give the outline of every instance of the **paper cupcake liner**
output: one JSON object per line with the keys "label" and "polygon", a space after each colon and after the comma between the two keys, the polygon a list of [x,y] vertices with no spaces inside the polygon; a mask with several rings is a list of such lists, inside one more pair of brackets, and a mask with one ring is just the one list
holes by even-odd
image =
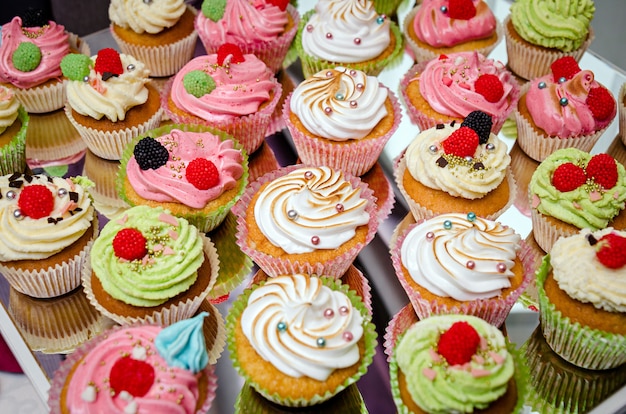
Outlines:
{"label": "paper cupcake liner", "polygon": [[277,159],[275,154],[270,146],[266,142],[262,142],[261,146],[252,154],[250,155],[248,160],[249,166],[249,174],[248,181],[251,182],[255,181],[266,173],[279,169],[281,166]]}
{"label": "paper cupcake liner", "polygon": [[282,91],[281,98],[275,109],[270,122],[266,131],[266,137],[280,132],[287,127],[286,126],[283,116],[285,99],[292,93],[295,87],[294,81],[288,73],[284,70],[280,70],[276,76],[282,87]]}
{"label": "paper cupcake liner", "polygon": [[558,238],[570,236],[575,232],[565,227],[560,228],[551,223],[546,216],[539,212],[536,208],[532,208],[531,211],[532,233],[539,247],[545,252],[550,252],[554,243]]}
{"label": "paper cupcake liner", "polygon": [[513,146],[509,154],[511,158],[511,169],[517,185],[517,189],[514,202],[515,207],[526,217],[531,217],[531,209],[528,194],[528,187],[532,174],[539,164],[540,163],[531,158],[522,151],[517,141]]}
{"label": "paper cupcake liner", "polygon": [[[403,182],[403,177],[406,170],[406,160],[402,153],[395,161],[394,174],[394,179],[401,194],[407,203],[411,213],[416,220],[420,220],[430,218],[442,213],[443,212],[437,212],[423,206],[411,197],[404,187]],[[505,178],[509,186],[509,199],[503,208],[488,215],[483,215],[483,217],[494,221],[513,205],[517,192],[517,185],[510,166],[509,165]],[[471,204],[472,200],[468,198],[467,203],[467,212],[471,211]],[[447,194],[442,191],[443,194]]]}
{"label": "paper cupcake liner", "polygon": [[27,131],[29,126],[30,116],[21,105],[18,110],[18,118],[22,124],[21,128],[15,136],[4,146],[0,147],[0,175],[7,175],[16,172],[23,172],[26,167],[26,158],[25,154],[26,150],[26,143]]}
{"label": "paper cupcake liner", "polygon": [[[402,2],[402,0],[374,0],[374,6],[378,14],[383,14],[389,17],[397,16],[397,10],[399,6]],[[421,3],[421,0],[417,0],[417,3]]]}
{"label": "paper cupcake liner", "polygon": [[618,162],[622,164],[626,165],[626,146],[623,141],[621,136],[618,133],[605,152],[613,157]]}
{"label": "paper cupcake liner", "polygon": [[371,190],[357,177],[344,174],[344,178],[355,188],[361,188],[361,197],[369,200],[366,210],[369,215],[368,230],[365,241],[357,244],[347,252],[324,262],[301,262],[295,259],[275,257],[257,250],[249,244],[246,220],[248,206],[251,202],[254,195],[258,192],[262,185],[299,168],[307,167],[302,164],[295,164],[267,173],[256,181],[249,184],[242,196],[232,209],[233,214],[237,217],[237,244],[242,250],[249,257],[270,276],[299,273],[332,276],[338,279],[345,273],[360,251],[374,238],[378,225],[378,218],[374,195]]}
{"label": "paper cupcake liner", "polygon": [[[293,21],[293,26],[286,32],[272,41],[266,42],[255,42],[252,44],[247,44],[243,43],[238,45],[244,54],[254,54],[266,64],[270,70],[276,73],[283,67],[283,62],[289,50],[291,44],[296,34],[300,21],[300,16],[296,8],[288,3],[287,10]],[[196,30],[205,49],[207,54],[215,54],[223,42],[215,36],[210,36],[203,28],[198,26],[196,18]]]}
{"label": "paper cupcake liner", "polygon": [[373,192],[378,210],[379,225],[391,214],[395,201],[395,196],[393,187],[391,181],[387,177],[380,163],[376,163],[368,172],[360,176],[361,180],[366,183]]}
{"label": "paper cupcake liner", "polygon": [[59,110],[43,114],[34,114],[30,115],[30,121],[28,127],[27,136],[26,155],[29,165],[33,165],[53,162],[72,161],[76,157],[80,157],[84,153],[86,146],[80,135],[68,119],[63,110]]}
{"label": "paper cupcake liner", "polygon": [[120,165],[120,161],[106,160],[99,157],[87,149],[85,156],[82,175],[87,176],[95,185],[90,190],[94,205],[97,211],[109,219],[113,218],[130,207],[130,206],[119,197],[116,187],[115,181]]}
{"label": "paper cupcake liner", "polygon": [[331,69],[339,65],[346,66],[364,72],[368,75],[375,76],[379,75],[382,70],[388,66],[395,63],[396,59],[400,57],[404,51],[403,36],[396,22],[391,21],[390,28],[391,35],[395,40],[395,46],[390,55],[382,59],[373,59],[363,62],[350,63],[338,62],[332,62],[320,59],[306,53],[302,47],[302,32],[306,29],[306,25],[311,16],[315,13],[314,8],[305,13],[302,17],[294,42],[301,62],[302,70],[305,79],[322,70],[331,68]]}
{"label": "paper cupcake liner", "polygon": [[618,126],[619,134],[621,137],[622,141],[626,146],[626,106],[624,102],[626,98],[626,83],[623,83],[619,91],[617,104],[618,108]]}
{"label": "paper cupcake liner", "polygon": [[242,164],[243,168],[242,177],[238,180],[239,186],[237,194],[229,201],[210,212],[203,209],[195,211],[190,208],[188,213],[180,214],[177,212],[172,214],[184,218],[201,231],[205,233],[214,229],[220,225],[224,220],[232,207],[235,203],[242,195],[248,182],[248,156],[242,146],[236,139],[225,132],[217,129],[201,125],[193,124],[169,124],[149,130],[135,137],[129,143],[124,149],[121,155],[120,164],[116,178],[116,187],[119,197],[128,205],[133,206],[137,204],[127,196],[124,190],[124,183],[127,179],[126,168],[129,159],[133,156],[133,152],[136,145],[141,139],[147,136],[157,137],[165,135],[176,129],[191,132],[207,132],[217,136],[222,140],[232,140],[235,149],[241,150],[243,158]]}
{"label": "paper cupcake liner", "polygon": [[290,121],[290,109],[291,93],[286,99],[283,108],[283,118],[293,140],[298,155],[303,163],[313,165],[325,165],[345,172],[352,175],[360,176],[369,171],[376,162],[384,147],[391,137],[399,127],[402,116],[398,100],[392,91],[388,89],[388,95],[393,107],[394,122],[390,129],[383,135],[374,138],[360,139],[353,139],[339,143],[329,139],[312,137],[309,133],[299,129]]}
{"label": "paper cupcake liner", "polygon": [[466,301],[457,306],[450,307],[435,300],[429,300],[423,297],[419,291],[414,290],[404,274],[400,251],[405,238],[412,229],[423,222],[419,221],[403,229],[404,224],[399,225],[393,232],[396,232],[395,241],[391,247],[391,258],[395,273],[406,293],[419,319],[423,319],[432,315],[451,314],[463,314],[477,316],[498,327],[502,325],[507,317],[516,301],[534,278],[535,266],[535,255],[526,243],[522,239],[517,256],[523,266],[524,277],[520,285],[509,293],[505,298],[494,298]]}
{"label": "paper cupcake liner", "polygon": [[[114,40],[119,47],[122,53],[133,56],[145,64],[150,71],[150,77],[164,77],[173,75],[179,71],[183,66],[193,58],[195,50],[198,34],[196,30],[192,30],[189,35],[173,43],[156,46],[145,46],[126,42],[116,33],[111,23],[109,30]],[[187,8],[196,16],[197,10],[188,3]]]}
{"label": "paper cupcake liner", "polygon": [[244,148],[249,155],[258,149],[264,140],[275,110],[280,100],[282,93],[282,85],[275,79],[274,81],[275,85],[273,99],[269,102],[257,112],[249,115],[236,118],[231,120],[218,122],[205,120],[188,113],[183,114],[172,111],[169,105],[169,100],[170,94],[175,77],[173,77],[164,85],[161,95],[161,106],[164,110],[166,114],[174,123],[181,124],[199,124],[219,129],[233,136]]}
{"label": "paper cupcake liner", "polygon": [[[50,414],[61,414],[65,411],[60,408],[65,404],[61,397],[61,393],[66,381],[73,371],[73,367],[85,356],[96,347],[103,337],[117,330],[127,328],[127,326],[116,326],[107,330],[94,338],[83,344],[74,352],[70,354],[63,360],[54,374],[52,379],[47,402]],[[196,414],[207,413],[211,407],[216,395],[217,385],[217,379],[215,365],[207,365],[203,371],[207,378],[207,397],[203,404]],[[139,324],[134,325],[139,326]]]}
{"label": "paper cupcake liner", "polygon": [[363,336],[365,344],[364,354],[362,355],[357,373],[347,379],[334,390],[329,390],[323,395],[317,395],[309,400],[301,398],[293,399],[270,393],[254,380],[244,366],[239,364],[236,346],[234,339],[234,332],[240,316],[246,307],[249,296],[259,285],[246,289],[233,304],[226,319],[226,325],[228,340],[228,348],[235,370],[243,377],[245,382],[251,386],[266,399],[282,406],[291,407],[309,407],[326,401],[356,382],[367,372],[368,366],[372,363],[377,344],[377,334],[369,312],[359,296],[340,281],[330,277],[321,277],[324,284],[332,289],[341,291],[347,295],[356,310],[360,312],[364,319]]}
{"label": "paper cupcake liner", "polygon": [[573,322],[552,304],[546,294],[544,287],[545,281],[550,271],[550,256],[546,255],[541,266],[537,271],[536,278],[540,309],[540,320],[543,334],[551,349],[565,360],[579,367],[592,370],[604,370],[614,368],[626,363],[626,336],[603,331],[584,326],[577,322]]}
{"label": "paper cupcake liner", "polygon": [[[408,35],[408,27],[413,24],[413,21],[419,9],[420,5],[416,5],[406,16],[403,22],[404,34],[404,38],[407,45],[410,49],[416,62],[422,62],[437,58],[442,54],[448,53],[448,47],[441,47],[441,49],[436,51],[420,46],[412,37]],[[503,38],[504,34],[504,30],[501,22],[496,19],[496,28],[495,28],[497,39],[491,44],[487,46],[479,48],[467,48],[467,51],[476,51],[487,57],[491,52],[500,42]],[[454,46],[461,48],[463,44],[459,44]],[[455,51],[461,51],[464,49],[455,49]]]}
{"label": "paper cupcake liner", "polygon": [[[532,232],[526,237],[525,242],[528,247],[527,259],[531,269],[534,269],[534,273],[539,268],[545,255],[545,253],[536,242],[532,233]],[[517,302],[519,303],[528,309],[535,312],[539,312],[539,306],[537,288],[535,281],[531,281],[527,286],[525,290],[519,298]]]}
{"label": "paper cupcake liner", "polygon": [[89,261],[89,254],[93,243],[99,232],[98,219],[94,214],[92,225],[87,231],[93,231],[91,239],[85,245],[81,251],[73,257],[46,269],[37,269],[29,270],[16,267],[9,267],[0,262],[0,271],[12,287],[19,292],[35,298],[51,298],[59,296],[72,291],[80,285],[84,264]]}
{"label": "paper cupcake liner", "polygon": [[203,331],[205,339],[205,344],[207,348],[208,358],[208,364],[212,365],[216,364],[225,348],[226,344],[226,331],[224,318],[216,307],[208,301],[203,301],[198,309],[196,314],[204,311],[210,314],[205,319],[203,325]]}
{"label": "paper cupcake liner", "polygon": [[509,25],[510,15],[503,21],[506,47],[508,59],[508,66],[513,73],[527,80],[531,80],[542,76],[551,73],[550,65],[556,60],[565,56],[572,56],[578,63],[595,37],[593,27],[589,25],[589,32],[586,41],[582,44],[580,48],[570,52],[561,52],[556,49],[552,49],[537,47],[531,47],[517,40],[511,35]]}
{"label": "paper cupcake liner", "polygon": [[220,263],[216,248],[211,240],[207,237],[202,237],[204,246],[205,260],[209,260],[211,264],[211,270],[210,281],[206,289],[197,296],[192,298],[189,298],[167,307],[146,307],[144,315],[138,316],[131,316],[114,313],[100,304],[94,294],[91,283],[92,271],[90,259],[85,261],[82,282],[85,293],[89,301],[99,312],[122,325],[127,325],[135,323],[148,323],[164,325],[170,325],[178,321],[189,318],[195,314],[209,294],[215,283],[219,273]]}
{"label": "paper cupcake liner", "polygon": [[404,332],[415,323],[419,321],[419,319],[412,305],[410,303],[402,307],[395,315],[394,314],[385,328],[384,340],[383,345],[385,355],[387,355],[387,362],[390,362],[398,339],[401,335]]}

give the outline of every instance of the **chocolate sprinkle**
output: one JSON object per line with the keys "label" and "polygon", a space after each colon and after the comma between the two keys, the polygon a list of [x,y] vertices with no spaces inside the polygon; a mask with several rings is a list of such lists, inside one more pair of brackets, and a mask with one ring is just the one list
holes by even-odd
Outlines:
{"label": "chocolate sprinkle", "polygon": [[9,181],[14,181],[21,177],[23,175],[20,173],[16,173],[12,174],[9,178]]}
{"label": "chocolate sprinkle", "polygon": [[69,194],[69,197],[70,201],[77,202],[78,202],[79,198],[79,196],[77,192],[70,191],[68,194]]}
{"label": "chocolate sprinkle", "polygon": [[51,224],[55,224],[55,226],[58,222],[63,220],[63,217],[56,218],[50,217],[48,217],[47,220],[47,222]]}
{"label": "chocolate sprinkle", "polygon": [[597,244],[597,240],[592,234],[588,234],[587,237],[587,239],[590,245],[593,246],[596,244]]}
{"label": "chocolate sprinkle", "polygon": [[109,79],[113,77],[118,77],[118,75],[111,72],[105,71],[102,75],[102,79],[103,81],[107,81]]}
{"label": "chocolate sprinkle", "polygon": [[14,188],[20,188],[23,186],[24,182],[21,180],[17,180],[15,181],[10,181],[9,183],[9,187]]}
{"label": "chocolate sprinkle", "polygon": [[441,129],[445,128],[445,125],[443,124],[437,124],[436,127],[436,129]]}
{"label": "chocolate sprinkle", "polygon": [[453,120],[450,124],[451,128],[452,127],[455,125],[456,121],[457,120]]}
{"label": "chocolate sprinkle", "polygon": [[478,162],[474,164],[473,167],[476,170],[481,170],[485,168],[484,164],[482,162]]}
{"label": "chocolate sprinkle", "polygon": [[32,175],[24,174],[24,179],[29,183],[31,183],[33,181],[34,177]]}
{"label": "chocolate sprinkle", "polygon": [[442,156],[436,160],[437,165],[442,168],[444,168],[448,163],[448,161]]}

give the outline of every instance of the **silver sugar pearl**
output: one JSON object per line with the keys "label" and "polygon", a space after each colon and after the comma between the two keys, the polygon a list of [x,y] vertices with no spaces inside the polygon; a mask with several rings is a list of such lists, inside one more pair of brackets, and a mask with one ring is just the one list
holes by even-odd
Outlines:
{"label": "silver sugar pearl", "polygon": [[7,199],[11,200],[15,199],[17,195],[15,191],[11,190],[9,190],[6,194]]}
{"label": "silver sugar pearl", "polygon": [[493,151],[495,149],[495,145],[492,143],[487,143],[486,145],[486,149],[489,151]]}
{"label": "silver sugar pearl", "polygon": [[131,63],[131,64],[128,65],[127,68],[128,71],[134,71],[136,67],[135,66],[135,65]]}
{"label": "silver sugar pearl", "polygon": [[68,194],[68,190],[65,188],[59,188],[57,192],[57,195],[60,197],[64,197]]}
{"label": "silver sugar pearl", "polygon": [[88,75],[83,77],[83,82],[88,83],[89,81],[89,77]]}
{"label": "silver sugar pearl", "polygon": [[20,209],[17,209],[13,211],[13,217],[18,220],[20,220],[24,218],[24,217]]}
{"label": "silver sugar pearl", "polygon": [[296,211],[292,209],[290,210],[288,210],[287,215],[289,219],[294,220],[298,217],[298,215]]}

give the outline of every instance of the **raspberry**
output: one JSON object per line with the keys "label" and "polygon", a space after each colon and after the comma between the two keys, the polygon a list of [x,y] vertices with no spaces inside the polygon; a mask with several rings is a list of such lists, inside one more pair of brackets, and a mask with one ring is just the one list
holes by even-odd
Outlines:
{"label": "raspberry", "polygon": [[488,141],[493,123],[490,115],[484,112],[480,111],[473,111],[467,115],[461,125],[468,127],[472,129],[478,134],[479,138],[479,143],[484,144]]}
{"label": "raspberry", "polygon": [[110,385],[115,394],[125,391],[135,397],[141,397],[147,394],[154,383],[155,377],[154,368],[146,362],[132,358],[128,355],[117,360],[112,367],[109,376]]}
{"label": "raspberry", "polygon": [[40,184],[32,184],[34,185],[25,186],[19,194],[18,206],[22,214],[33,219],[38,219],[49,216],[54,207],[54,196],[48,187]]}
{"label": "raspberry", "polygon": [[489,102],[494,103],[499,101],[503,97],[504,93],[504,88],[502,83],[499,78],[495,75],[491,74],[484,74],[479,76],[475,83],[475,91],[480,94]]}
{"label": "raspberry", "polygon": [[586,100],[586,103],[589,107],[595,119],[601,121],[607,120],[615,114],[616,108],[615,100],[609,91],[603,87],[595,87],[590,90]]}
{"label": "raspberry", "polygon": [[471,361],[472,356],[475,354],[480,342],[480,337],[474,327],[467,322],[462,321],[453,323],[447,331],[440,335],[437,352],[446,359],[449,365],[461,365]]}
{"label": "raspberry", "polygon": [[597,244],[596,256],[601,263],[605,266],[612,269],[617,269],[626,265],[626,238],[623,237],[615,233],[610,233],[601,237]]}
{"label": "raspberry", "polygon": [[592,178],[596,183],[600,185],[605,189],[610,189],[617,183],[618,177],[617,167],[615,159],[606,153],[600,153],[592,157],[588,163],[586,169],[586,174],[588,178]]}
{"label": "raspberry", "polygon": [[230,63],[240,63],[245,61],[243,54],[240,48],[236,45],[232,43],[226,43],[222,45],[218,50],[217,57],[217,61],[219,65],[223,65],[227,57],[231,55]]}
{"label": "raspberry", "polygon": [[138,141],[133,151],[134,156],[138,164],[142,170],[156,169],[166,164],[169,158],[169,151],[158,141],[151,137],[145,137]]}
{"label": "raspberry", "polygon": [[124,71],[122,63],[119,54],[115,49],[109,48],[104,48],[99,51],[96,58],[95,63],[95,71],[103,76],[106,72],[113,75],[121,75]]}
{"label": "raspberry", "polygon": [[115,236],[112,243],[114,252],[116,257],[128,260],[130,261],[142,259],[147,253],[146,240],[142,233],[138,230],[133,228],[123,228]]}
{"label": "raspberry", "polygon": [[468,20],[476,16],[476,8],[471,0],[450,0],[448,6],[448,16],[453,19]]}
{"label": "raspberry", "polygon": [[213,187],[219,183],[219,172],[213,162],[203,158],[196,158],[189,163],[186,169],[186,179],[199,190],[206,190]]}
{"label": "raspberry", "polygon": [[448,59],[448,56],[444,54],[440,54],[438,60],[443,60]]}
{"label": "raspberry", "polygon": [[285,11],[289,2],[289,0],[268,0],[268,4],[269,3],[280,8],[281,11]]}
{"label": "raspberry", "polygon": [[469,127],[462,126],[455,131],[441,143],[446,154],[454,155],[460,157],[473,156],[479,143],[479,138],[477,133]]}
{"label": "raspberry", "polygon": [[563,77],[568,80],[572,79],[581,70],[577,62],[573,57],[569,56],[565,56],[556,60],[551,64],[551,68],[553,75],[554,82],[558,82],[561,77]]}
{"label": "raspberry", "polygon": [[587,178],[584,170],[575,164],[569,162],[560,165],[556,168],[552,176],[552,184],[558,191],[563,192],[571,191],[576,189],[585,183]]}

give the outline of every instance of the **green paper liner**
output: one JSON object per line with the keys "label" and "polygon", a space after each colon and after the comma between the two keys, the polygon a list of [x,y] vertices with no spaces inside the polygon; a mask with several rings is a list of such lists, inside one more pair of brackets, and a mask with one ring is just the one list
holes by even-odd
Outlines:
{"label": "green paper liner", "polygon": [[[391,17],[396,16],[398,7],[399,7],[403,0],[373,0],[374,6],[376,10],[379,14],[383,14]],[[421,0],[418,0],[417,3],[421,3]]]}
{"label": "green paper liner", "polygon": [[550,301],[545,292],[544,283],[551,271],[550,255],[546,254],[543,259],[541,266],[537,271],[536,278],[540,312],[540,320],[543,334],[553,351],[567,361],[579,367],[592,370],[604,370],[613,368],[626,363],[626,336],[603,331],[585,326],[577,322],[573,322],[559,311]]}
{"label": "green paper liner", "polygon": [[22,125],[17,134],[12,138],[8,144],[0,148],[0,175],[7,175],[16,172],[23,172],[26,167],[26,138],[28,126],[30,118],[28,113],[21,104],[18,109],[18,119],[21,121]]}
{"label": "green paper liner", "polygon": [[172,123],[145,132],[137,136],[125,147],[121,157],[119,170],[116,179],[116,188],[119,195],[122,200],[132,207],[136,205],[127,197],[123,189],[126,178],[126,166],[129,160],[133,155],[133,151],[135,146],[139,140],[148,136],[155,137],[159,137],[167,134],[174,129],[178,129],[186,132],[206,132],[220,137],[222,141],[229,139],[233,141],[235,149],[240,149],[243,157],[242,163],[244,170],[242,176],[237,180],[239,187],[237,195],[227,203],[210,212],[206,212],[201,209],[194,209],[190,208],[186,214],[172,213],[177,216],[184,218],[196,227],[202,232],[208,232],[220,225],[234,204],[243,194],[248,182],[248,156],[242,145],[233,137],[225,132],[211,127],[194,124],[180,124]]}
{"label": "green paper liner", "polygon": [[308,407],[323,403],[358,381],[366,372],[373,360],[377,344],[377,333],[369,312],[359,296],[340,281],[332,277],[321,277],[323,284],[334,290],[338,290],[346,294],[355,308],[363,315],[364,325],[363,337],[365,342],[364,353],[361,357],[359,368],[356,374],[346,380],[334,390],[329,390],[323,395],[317,395],[309,400],[303,398],[295,399],[283,397],[277,394],[271,394],[251,378],[245,368],[239,364],[234,335],[238,320],[247,305],[248,298],[254,289],[264,285],[264,283],[247,288],[232,305],[226,319],[226,325],[228,341],[228,348],[234,368],[243,378],[247,383],[266,399],[282,406],[293,407]]}

